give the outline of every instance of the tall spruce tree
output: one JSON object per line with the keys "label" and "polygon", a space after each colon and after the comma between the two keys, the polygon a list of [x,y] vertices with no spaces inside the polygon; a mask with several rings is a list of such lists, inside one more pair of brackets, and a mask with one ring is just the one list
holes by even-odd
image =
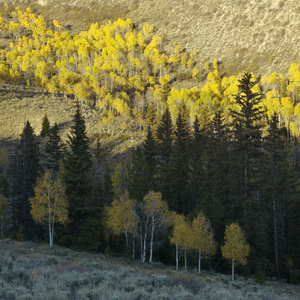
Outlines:
{"label": "tall spruce tree", "polygon": [[42,125],[41,136],[44,137],[48,136],[50,133],[50,122],[47,115],[46,114],[43,118]]}
{"label": "tall spruce tree", "polygon": [[171,192],[169,196],[170,208],[175,210],[178,213],[188,214],[192,208],[192,204],[190,201],[190,194],[188,189],[189,175],[190,157],[189,152],[189,148],[191,141],[191,134],[188,122],[189,122],[187,111],[184,107],[176,120],[176,127],[174,133],[174,148],[170,160],[170,164],[173,176],[169,177],[169,180],[171,188]]}
{"label": "tall spruce tree", "polygon": [[47,168],[53,170],[54,173],[57,173],[59,170],[60,161],[62,160],[64,149],[64,145],[61,140],[57,123],[55,123],[55,125],[50,129],[49,138],[47,142],[46,143],[45,149],[46,155],[46,162],[45,164]]}
{"label": "tall spruce tree", "polygon": [[16,177],[15,181],[16,183],[16,198],[17,202],[16,213],[16,227],[22,228],[24,237],[27,239],[32,239],[35,235],[35,224],[31,216],[30,211],[30,204],[28,198],[34,196],[34,189],[33,189],[36,179],[39,175],[41,170],[39,161],[40,157],[39,145],[33,130],[29,121],[27,121],[20,138],[17,155]]}
{"label": "tall spruce tree", "polygon": [[235,197],[240,198],[240,203],[236,207],[237,210],[235,214],[239,222],[241,220],[248,239],[253,249],[250,259],[253,265],[254,270],[258,270],[263,263],[263,258],[268,247],[268,238],[267,233],[268,225],[265,217],[267,213],[267,206],[262,196],[262,151],[262,136],[260,123],[264,113],[260,109],[261,95],[253,90],[257,82],[250,73],[244,73],[238,84],[239,91],[236,97],[236,103],[240,110],[232,111],[233,119],[234,149],[234,153],[237,164],[236,173],[238,178],[240,178],[240,189]]}
{"label": "tall spruce tree", "polygon": [[170,163],[170,159],[173,153],[173,127],[170,114],[168,107],[162,116],[162,118],[156,132],[157,154],[157,162],[155,174],[155,183],[157,190],[162,193],[162,198],[168,202],[169,208],[173,208],[173,203],[170,203],[171,189],[170,180],[171,176],[174,176]]}
{"label": "tall spruce tree", "polygon": [[268,135],[265,139],[264,147],[266,156],[265,159],[265,168],[264,185],[270,213],[270,228],[272,228],[270,236],[273,236],[273,247],[273,251],[270,251],[275,263],[277,280],[280,278],[280,270],[282,270],[284,258],[283,246],[286,239],[284,230],[285,220],[285,210],[284,212],[286,193],[288,163],[285,148],[285,141],[281,131],[278,127],[278,118],[276,114],[274,114],[271,121],[268,131]]}
{"label": "tall spruce tree", "polygon": [[100,225],[99,214],[99,207],[96,206],[93,196],[93,180],[91,175],[92,167],[92,161],[89,149],[89,141],[86,132],[85,121],[82,115],[81,110],[79,105],[77,105],[76,112],[73,119],[74,123],[68,136],[67,145],[68,143],[69,148],[63,160],[64,170],[64,179],[66,186],[66,192],[69,202],[69,216],[70,222],[67,226],[66,230],[62,230],[61,242],[64,244],[73,246],[84,249],[95,250],[99,248],[99,234],[98,230]]}
{"label": "tall spruce tree", "polygon": [[143,198],[149,191],[154,189],[154,178],[156,163],[156,148],[155,143],[151,129],[149,125],[146,138],[143,144],[138,147],[129,165],[126,180],[126,186],[129,193],[132,198],[142,202]]}

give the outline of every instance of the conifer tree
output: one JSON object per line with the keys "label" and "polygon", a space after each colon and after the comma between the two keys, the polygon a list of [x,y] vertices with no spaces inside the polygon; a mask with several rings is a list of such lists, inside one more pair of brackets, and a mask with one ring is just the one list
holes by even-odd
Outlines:
{"label": "conifer tree", "polygon": [[288,163],[285,148],[285,142],[283,138],[281,130],[278,127],[278,118],[275,113],[272,118],[268,132],[268,136],[265,139],[266,169],[264,184],[269,205],[269,215],[273,217],[270,220],[270,226],[273,230],[274,251],[272,251],[275,263],[277,279],[280,279],[280,258],[283,258],[282,247],[279,246],[285,241],[284,230],[284,208],[285,204],[287,171]]}
{"label": "conifer tree", "polygon": [[69,148],[63,160],[64,170],[63,176],[66,186],[66,192],[69,202],[69,217],[70,221],[64,234],[61,238],[61,242],[65,244],[92,250],[96,250],[99,246],[99,207],[96,206],[93,197],[93,189],[91,173],[92,167],[92,161],[89,149],[89,141],[86,132],[85,122],[79,105],[77,105],[76,112],[73,119],[74,123],[68,136],[67,145],[68,143]]}
{"label": "conifer tree", "polygon": [[50,133],[50,122],[47,115],[46,114],[43,118],[42,125],[41,136],[44,137],[48,136]]}
{"label": "conifer tree", "polygon": [[170,160],[170,164],[172,169],[172,173],[177,175],[170,176],[169,180],[171,187],[171,195],[169,196],[170,200],[170,208],[174,210],[178,213],[188,214],[191,210],[192,206],[190,202],[189,190],[187,189],[188,185],[189,175],[189,169],[190,161],[189,156],[190,134],[190,128],[189,130],[187,111],[183,109],[183,113],[179,113],[178,117],[176,121],[176,128],[174,134],[174,149]]}
{"label": "conifer tree", "polygon": [[171,187],[170,182],[170,178],[173,174],[172,173],[172,169],[170,165],[170,159],[172,155],[173,151],[173,127],[170,114],[168,108],[167,108],[163,115],[160,123],[157,129],[156,133],[156,137],[158,158],[156,170],[156,177],[155,179],[157,188],[162,194],[162,198],[168,202],[168,207],[172,209],[173,207],[173,203],[170,203]]}
{"label": "conifer tree", "polygon": [[137,200],[142,201],[144,197],[148,192],[154,188],[154,175],[156,163],[155,143],[153,138],[151,130],[149,126],[147,134],[146,139],[142,145],[137,148],[134,155],[128,168],[126,180],[126,186],[129,193],[132,198]]}
{"label": "conifer tree", "polygon": [[55,123],[55,125],[50,129],[49,138],[46,143],[45,149],[46,155],[46,167],[49,169],[53,170],[54,173],[57,173],[59,170],[59,165],[61,160],[62,160],[64,148],[64,144],[63,144],[59,135],[59,129],[57,123]]}
{"label": "conifer tree", "polygon": [[40,156],[39,147],[34,131],[29,121],[27,121],[25,126],[21,135],[20,141],[18,145],[18,152],[16,174],[16,194],[18,198],[17,217],[17,226],[23,230],[23,234],[26,239],[30,239],[34,237],[35,233],[34,222],[30,214],[30,205],[28,199],[33,196],[34,192],[33,189],[36,179],[40,173],[40,169],[41,171],[39,160]]}
{"label": "conifer tree", "polygon": [[233,119],[234,148],[235,162],[239,162],[235,171],[240,181],[240,187],[236,196],[241,195],[240,202],[236,206],[235,216],[240,218],[243,223],[247,238],[255,253],[256,266],[258,266],[258,261],[264,256],[264,252],[267,247],[267,241],[266,234],[268,226],[265,216],[267,212],[266,204],[263,200],[261,191],[262,185],[262,144],[261,121],[263,114],[259,107],[261,100],[261,96],[256,90],[256,81],[250,73],[244,73],[238,84],[239,91],[236,97],[236,102],[238,106],[238,110],[232,111]]}

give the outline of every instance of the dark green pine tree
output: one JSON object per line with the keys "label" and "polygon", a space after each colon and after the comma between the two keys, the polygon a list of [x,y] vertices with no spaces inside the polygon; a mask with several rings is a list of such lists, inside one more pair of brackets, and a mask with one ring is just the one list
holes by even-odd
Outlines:
{"label": "dark green pine tree", "polygon": [[91,173],[92,171],[92,161],[89,146],[89,141],[86,132],[85,122],[78,104],[73,120],[74,124],[68,137],[67,143],[69,147],[63,160],[64,170],[63,174],[66,187],[66,192],[69,202],[69,217],[70,221],[65,230],[61,231],[61,243],[83,249],[92,250],[98,249],[99,245],[99,235],[100,217],[99,207],[95,205],[95,201],[93,197],[93,181]]}
{"label": "dark green pine tree", "polygon": [[288,267],[289,277],[289,281],[292,283],[299,284],[300,280],[300,236],[299,232],[300,224],[300,167],[300,154],[299,150],[300,146],[299,139],[294,138],[291,143],[287,143],[288,151],[289,162],[288,175],[287,177],[288,179],[286,197],[287,198],[285,212],[287,228],[287,257],[286,266]]}
{"label": "dark green pine tree", "polygon": [[45,165],[47,169],[51,169],[56,174],[59,170],[60,162],[62,159],[64,151],[64,145],[61,140],[57,123],[55,123],[55,125],[51,128],[48,141],[46,143],[45,149],[46,157],[46,161]]}
{"label": "dark green pine tree", "polygon": [[42,124],[41,136],[44,137],[48,136],[50,133],[50,122],[47,115],[46,115],[43,117]]}
{"label": "dark green pine tree", "polygon": [[139,201],[142,201],[144,197],[149,191],[154,189],[154,176],[156,164],[156,159],[155,144],[150,126],[148,128],[146,139],[142,145],[138,147],[129,165],[125,184],[130,195],[130,197]]}
{"label": "dark green pine tree", "polygon": [[286,238],[284,230],[285,226],[285,210],[284,212],[286,194],[288,163],[287,158],[287,154],[285,150],[285,140],[280,129],[278,127],[278,118],[276,114],[273,115],[268,131],[268,135],[265,139],[264,147],[265,159],[265,165],[264,184],[265,192],[269,207],[269,213],[266,217],[270,216],[270,234],[271,238],[270,249],[270,256],[274,257],[273,261],[275,262],[277,280],[278,278],[279,280],[281,271],[284,266],[285,255],[284,251]]}
{"label": "dark green pine tree", "polygon": [[157,162],[155,174],[155,186],[158,191],[162,193],[162,198],[168,202],[170,208],[172,207],[172,203],[170,203],[171,192],[170,177],[173,176],[172,169],[170,165],[170,160],[173,153],[173,127],[169,110],[167,108],[162,116],[161,122],[158,126],[156,133],[157,154]]}
{"label": "dark green pine tree", "polygon": [[201,161],[203,153],[205,138],[203,132],[200,128],[200,124],[197,115],[193,124],[193,128],[192,135],[190,151],[190,158],[191,162],[190,167],[190,171],[189,188],[190,194],[191,212],[195,215],[197,214],[196,205],[197,202],[200,197],[200,192],[199,186],[202,181],[203,172],[202,171],[202,161]]}
{"label": "dark green pine tree", "polygon": [[18,151],[16,171],[16,180],[15,178],[16,186],[16,218],[16,225],[18,228],[22,228],[24,237],[27,239],[32,239],[35,235],[35,223],[32,218],[30,212],[30,204],[28,200],[30,197],[34,196],[34,192],[33,188],[37,178],[39,176],[41,169],[39,161],[40,157],[39,145],[36,138],[34,131],[29,121],[27,121],[20,138],[20,141],[18,145]]}
{"label": "dark green pine tree", "polygon": [[240,199],[240,203],[236,206],[237,210],[235,214],[238,221],[242,221],[247,238],[253,250],[251,254],[250,260],[253,264],[254,269],[259,268],[261,261],[266,255],[266,250],[268,247],[268,239],[267,235],[268,224],[266,218],[267,210],[267,206],[262,196],[261,190],[263,185],[262,172],[263,165],[262,162],[262,135],[260,122],[263,116],[263,112],[259,109],[261,100],[261,95],[253,91],[253,88],[256,83],[250,73],[244,73],[238,84],[239,91],[236,97],[236,104],[240,106],[240,111],[232,111],[233,120],[234,150],[235,161],[239,163],[236,166],[236,174],[240,181],[240,188],[236,195],[236,199]]}
{"label": "dark green pine tree", "polygon": [[178,116],[176,123],[176,127],[174,133],[174,148],[171,155],[170,164],[172,172],[172,176],[169,177],[169,181],[171,188],[171,192],[169,196],[169,202],[170,208],[174,210],[179,213],[187,214],[190,213],[193,207],[192,206],[190,194],[188,187],[189,179],[189,171],[190,161],[189,148],[191,141],[191,134],[188,122],[189,120],[187,111],[184,106],[181,113]]}
{"label": "dark green pine tree", "polygon": [[197,202],[199,210],[203,211],[210,220],[216,229],[221,224],[223,216],[224,208],[223,209],[224,202],[227,202],[228,191],[226,189],[227,176],[229,175],[227,166],[228,162],[228,145],[226,129],[223,123],[224,119],[222,113],[218,110],[214,118],[210,123],[208,128],[206,129],[205,140],[200,161],[201,179],[198,185],[199,187],[199,197]]}

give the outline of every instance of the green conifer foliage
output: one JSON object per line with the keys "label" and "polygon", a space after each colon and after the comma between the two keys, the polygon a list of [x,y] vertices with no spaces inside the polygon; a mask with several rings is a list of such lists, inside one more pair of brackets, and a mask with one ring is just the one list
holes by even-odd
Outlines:
{"label": "green conifer foliage", "polygon": [[50,122],[47,115],[46,114],[43,118],[42,125],[41,136],[44,137],[48,136],[50,133]]}
{"label": "green conifer foliage", "polygon": [[99,228],[99,208],[95,206],[93,195],[93,187],[91,174],[92,166],[92,161],[89,149],[89,141],[86,132],[85,122],[78,104],[73,120],[74,124],[68,137],[67,143],[69,147],[64,159],[63,159],[64,171],[63,175],[66,186],[66,192],[69,202],[69,214],[70,222],[67,227],[67,229],[63,234],[61,242],[67,245],[72,245],[76,247],[94,250],[98,248],[99,244],[99,233],[96,232]]}
{"label": "green conifer foliage", "polygon": [[273,248],[270,244],[270,252],[272,257],[274,257],[273,261],[275,264],[277,277],[279,280],[284,260],[284,255],[283,248],[286,239],[284,229],[284,218],[285,210],[284,212],[286,193],[287,179],[288,163],[285,148],[285,142],[281,131],[278,127],[279,122],[277,114],[274,114],[272,118],[268,132],[269,133],[265,140],[264,146],[265,152],[265,164],[264,185],[270,213],[267,215],[271,216],[269,220],[270,224],[270,228],[274,229],[270,231],[270,236],[273,236]]}
{"label": "green conifer foliage", "polygon": [[16,194],[18,198],[17,203],[17,226],[23,229],[23,234],[26,239],[31,239],[35,236],[34,222],[31,216],[30,211],[30,205],[28,199],[34,195],[33,187],[38,176],[41,170],[39,161],[40,157],[39,146],[35,136],[34,131],[29,121],[27,121],[22,133],[18,147],[17,165],[16,172]]}
{"label": "green conifer foliage", "polygon": [[173,176],[169,178],[170,184],[171,185],[170,206],[173,209],[178,213],[188,214],[192,207],[191,206],[189,192],[188,188],[189,172],[190,159],[189,152],[189,146],[191,141],[190,136],[191,136],[188,122],[189,122],[188,116],[185,109],[183,112],[179,114],[176,123],[176,128],[174,134],[174,148],[170,163],[172,170]]}
{"label": "green conifer foliage", "polygon": [[163,115],[160,123],[157,129],[156,133],[156,137],[158,158],[155,177],[155,181],[157,188],[162,194],[162,198],[166,200],[170,208],[174,208],[170,202],[171,190],[170,181],[170,177],[174,175],[172,173],[172,169],[170,165],[170,159],[172,155],[173,151],[173,127],[170,114],[168,108],[167,108]]}
{"label": "green conifer foliage", "polygon": [[236,164],[236,175],[240,180],[240,189],[236,196],[240,201],[236,207],[235,216],[238,216],[242,222],[247,237],[252,247],[255,258],[254,267],[258,268],[262,258],[265,254],[265,249],[267,249],[267,234],[268,224],[265,216],[268,215],[267,206],[262,196],[262,173],[263,169],[262,158],[262,143],[261,120],[264,114],[260,109],[261,95],[255,91],[256,87],[256,81],[250,73],[244,73],[238,84],[239,91],[236,97],[236,102],[239,108],[232,112],[233,117],[234,151]]}
{"label": "green conifer foliage", "polygon": [[46,157],[46,166],[48,169],[52,169],[55,173],[59,171],[59,166],[63,156],[64,146],[61,140],[59,133],[59,129],[57,123],[55,123],[55,125],[50,129],[49,138],[47,142],[45,147]]}

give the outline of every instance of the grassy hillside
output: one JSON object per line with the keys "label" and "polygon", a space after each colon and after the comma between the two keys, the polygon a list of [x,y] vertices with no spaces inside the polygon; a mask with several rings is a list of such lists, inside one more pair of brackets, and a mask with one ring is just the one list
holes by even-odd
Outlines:
{"label": "grassy hillside", "polygon": [[277,0],[213,0],[209,1],[199,0],[180,1],[174,0],[167,0],[163,1],[157,0],[132,0],[90,1],[73,0],[67,1],[55,0],[7,1],[10,5],[23,7],[30,6],[36,14],[42,13],[45,18],[57,20],[75,32],[87,29],[91,22],[102,22],[108,19],[116,19],[120,17],[129,17],[135,22],[140,23],[147,22],[157,28],[159,34],[163,34],[171,42],[181,43],[187,50],[197,49],[203,62],[216,58],[223,63],[224,68],[228,71],[234,73],[247,69],[259,74],[271,72],[279,72],[286,73],[289,65],[299,60],[300,30],[299,21],[300,4],[292,0],[281,1]]}
{"label": "grassy hillside", "polygon": [[205,272],[201,275],[197,275],[195,270],[181,271],[177,272],[171,267],[167,267],[158,263],[142,265],[138,262],[96,254],[77,252],[56,246],[52,250],[45,244],[39,245],[32,242],[20,242],[5,240],[0,243],[1,252],[0,259],[0,298],[4,300],[24,299],[28,300],[87,299],[93,300],[100,299],[200,299],[210,299],[219,300],[234,299],[297,300],[300,291],[299,287],[277,282],[268,281],[263,286],[256,283],[254,279],[238,277],[235,282],[230,282],[230,275],[221,275],[211,272]]}

